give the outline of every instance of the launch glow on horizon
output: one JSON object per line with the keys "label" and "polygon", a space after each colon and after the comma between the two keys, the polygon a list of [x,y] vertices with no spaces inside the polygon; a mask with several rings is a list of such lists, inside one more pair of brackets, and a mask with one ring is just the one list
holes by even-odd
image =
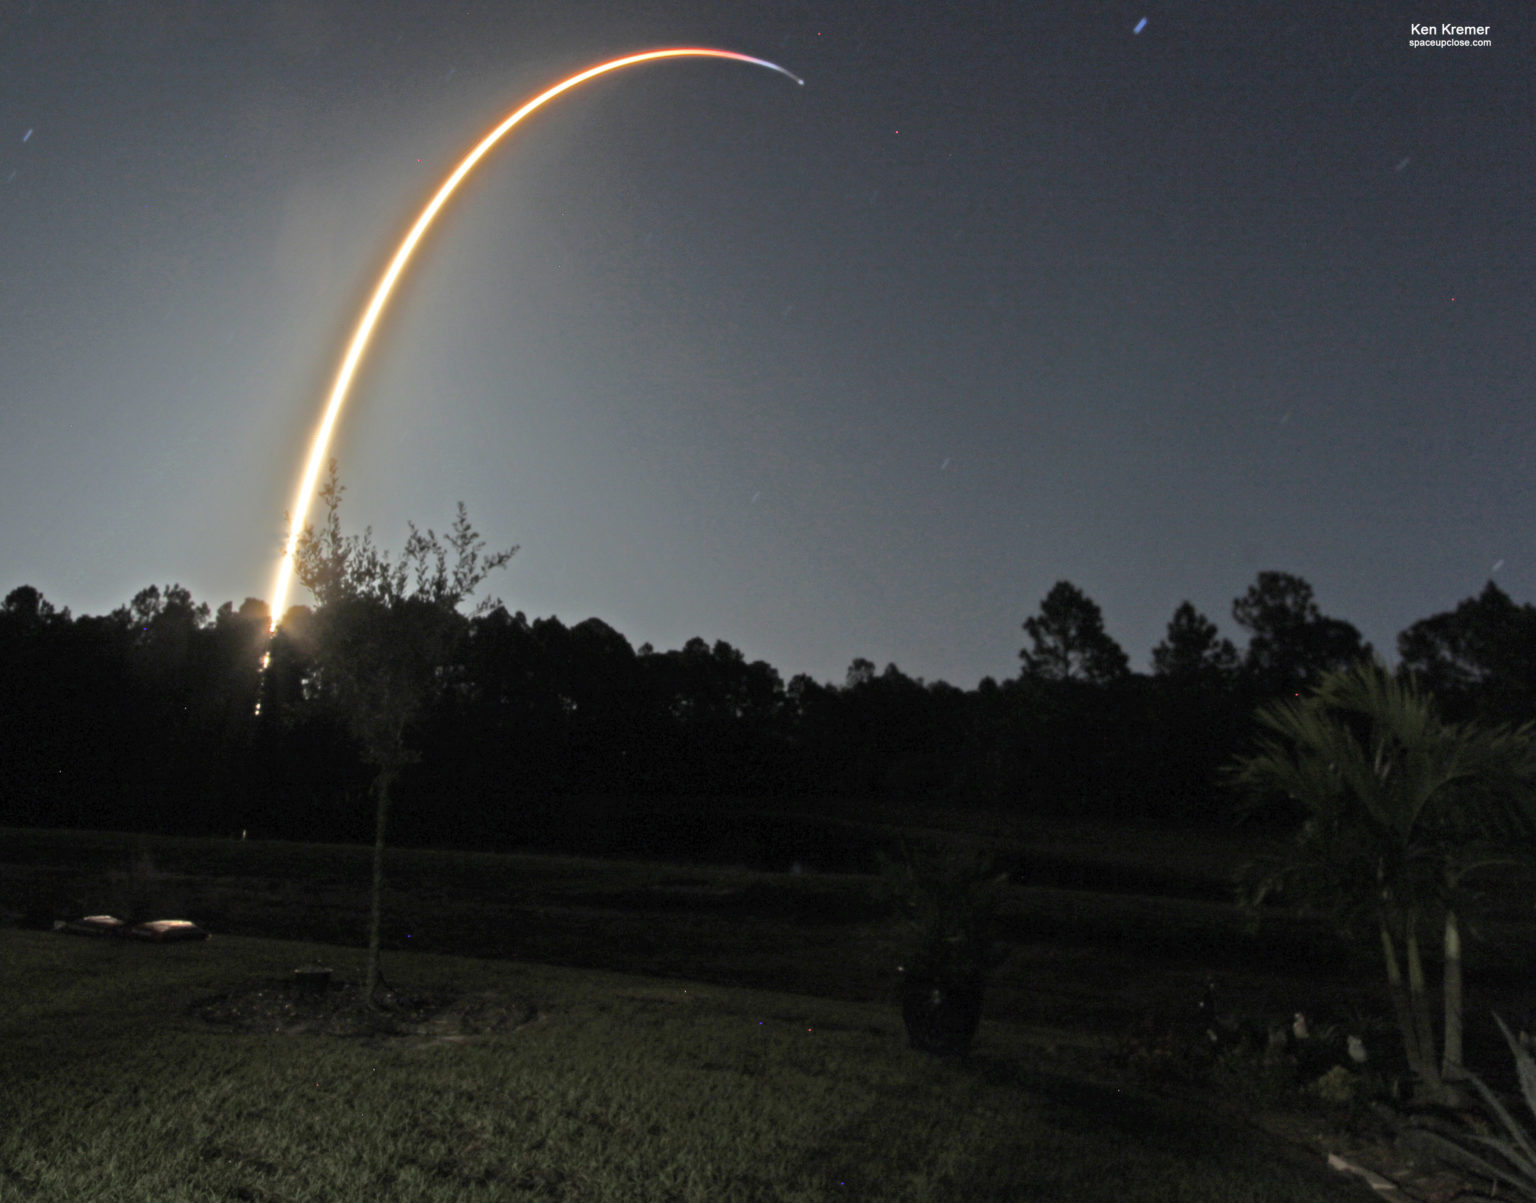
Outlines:
{"label": "launch glow on horizon", "polygon": [[594,77],[640,63],[667,58],[702,57],[728,59],[765,67],[780,73],[802,86],[804,81],[777,64],[738,52],[707,48],[683,47],[642,52],[604,62],[572,75],[529,100],[486,134],[447,177],[400,243],[364,311],[347,346],[319,424],[291,510],[290,529],[273,587],[270,629],[275,630],[285,609],[287,591],[291,582],[295,549],[306,524],[308,510],[336,421],[378,321],[394,287],[422,237],[460,183],[499,140],[527,116],[551,100]]}

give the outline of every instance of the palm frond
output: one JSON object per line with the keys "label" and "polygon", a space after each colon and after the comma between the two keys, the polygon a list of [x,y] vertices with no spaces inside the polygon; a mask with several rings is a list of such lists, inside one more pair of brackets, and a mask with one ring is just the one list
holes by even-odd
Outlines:
{"label": "palm frond", "polygon": [[[1529,1200],[1536,1200],[1536,1135],[1514,1118],[1502,1102],[1478,1075],[1469,1072],[1468,1077],[1481,1098],[1504,1132],[1504,1137],[1470,1134],[1463,1140],[1454,1140],[1439,1134],[1427,1133],[1431,1143],[1453,1158],[1519,1191]],[[1501,1017],[1494,1015],[1514,1056],[1522,1095],[1528,1109],[1536,1118],[1536,1062],[1511,1034]],[[1496,1155],[1496,1160],[1481,1155],[1471,1145]]]}

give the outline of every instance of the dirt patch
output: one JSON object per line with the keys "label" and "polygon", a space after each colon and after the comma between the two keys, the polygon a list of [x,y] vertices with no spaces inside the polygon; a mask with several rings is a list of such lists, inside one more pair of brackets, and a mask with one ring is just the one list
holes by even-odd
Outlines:
{"label": "dirt patch", "polygon": [[292,981],[278,978],[197,1000],[189,1008],[189,1014],[208,1024],[241,1033],[294,1036],[303,1034],[410,1044],[461,1042],[472,1038],[529,1029],[547,1022],[549,1008],[489,990],[462,994],[436,994],[401,988],[380,988],[372,1008],[364,1006],[361,986],[348,982],[330,983],[322,992],[301,991]]}

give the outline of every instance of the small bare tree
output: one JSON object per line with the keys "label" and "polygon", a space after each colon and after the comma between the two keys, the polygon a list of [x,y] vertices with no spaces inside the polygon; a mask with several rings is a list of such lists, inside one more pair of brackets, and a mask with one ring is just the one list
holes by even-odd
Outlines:
{"label": "small bare tree", "polygon": [[[364,999],[372,1005],[378,984],[385,831],[393,789],[403,769],[417,758],[407,744],[407,734],[441,689],[455,648],[467,628],[468,616],[461,610],[489,574],[505,565],[518,548],[485,554],[485,543],[470,524],[463,502],[446,536],[412,526],[404,550],[397,560],[373,546],[371,527],[359,535],[344,535],[338,518],[341,495],[334,459],[319,494],[326,514],[319,532],[307,526],[296,546],[294,573],[316,598],[314,684],[317,696],[339,714],[374,773],[375,831]],[[501,604],[487,597],[470,613],[481,614]]]}

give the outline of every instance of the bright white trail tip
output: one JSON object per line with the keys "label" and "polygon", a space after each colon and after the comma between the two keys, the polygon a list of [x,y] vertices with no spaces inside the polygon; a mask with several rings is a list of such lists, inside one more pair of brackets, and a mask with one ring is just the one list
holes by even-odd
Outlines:
{"label": "bright white trail tip", "polygon": [[448,176],[401,241],[357,323],[338,369],[290,509],[290,529],[272,590],[271,623],[274,631],[284,612],[293,569],[293,553],[307,522],[307,515],[327,453],[332,431],[386,303],[421,239],[461,182],[501,139],[523,119],[553,99],[595,77],[638,64],[663,59],[693,57],[727,59],[768,68],[803,86],[804,81],[778,64],[738,52],[700,47],[677,47],[642,52],[609,60],[571,75],[530,99],[483,136]]}

